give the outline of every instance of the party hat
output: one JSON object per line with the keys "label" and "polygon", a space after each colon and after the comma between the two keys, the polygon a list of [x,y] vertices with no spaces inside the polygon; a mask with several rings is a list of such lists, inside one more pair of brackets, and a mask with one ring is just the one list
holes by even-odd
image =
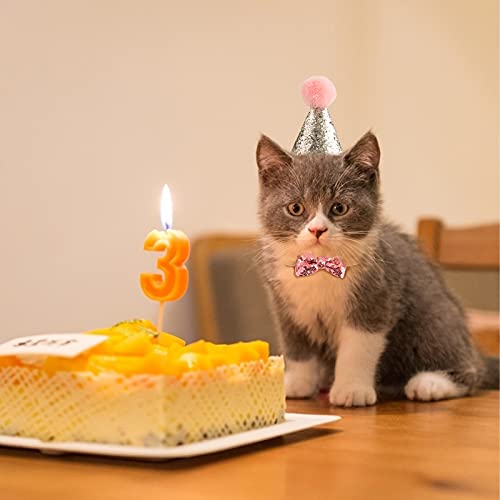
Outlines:
{"label": "party hat", "polygon": [[313,76],[304,81],[302,85],[302,95],[307,105],[311,108],[306,118],[293,147],[292,152],[299,155],[313,153],[322,153],[336,155],[342,153],[342,149],[327,108],[336,99],[336,90],[334,84],[327,78],[323,76]]}

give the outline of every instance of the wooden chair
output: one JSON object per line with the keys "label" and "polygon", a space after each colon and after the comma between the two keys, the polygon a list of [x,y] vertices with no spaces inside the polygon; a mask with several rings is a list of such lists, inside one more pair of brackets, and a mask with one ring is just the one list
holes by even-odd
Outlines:
{"label": "wooden chair", "polygon": [[269,342],[273,353],[278,353],[279,347],[271,312],[267,301],[266,292],[260,278],[256,257],[258,252],[257,235],[252,233],[241,234],[216,234],[199,237],[194,241],[191,256],[192,274],[200,336],[209,341],[226,343],[256,339],[262,339]]}
{"label": "wooden chair", "polygon": [[[438,219],[421,219],[418,223],[418,237],[425,252],[445,270],[462,270],[499,271],[499,224],[493,224],[473,227],[455,228],[448,228]],[[498,355],[499,349],[499,314],[495,312],[470,309],[467,310],[469,325],[473,338],[481,349],[489,354]]]}

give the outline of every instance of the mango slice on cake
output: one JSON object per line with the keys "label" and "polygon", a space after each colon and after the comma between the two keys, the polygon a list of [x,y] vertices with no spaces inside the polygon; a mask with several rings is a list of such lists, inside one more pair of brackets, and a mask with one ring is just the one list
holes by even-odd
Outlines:
{"label": "mango slice on cake", "polygon": [[110,372],[114,372],[121,373],[125,375],[130,375],[142,373],[145,373],[144,368],[144,357],[138,356],[125,356],[103,355],[92,355],[88,357],[87,370],[96,374]]}
{"label": "mango slice on cake", "polygon": [[[92,335],[104,335],[108,338],[103,342],[75,358],[69,359],[50,356],[45,359],[42,368],[47,372],[52,374],[58,371],[92,372],[96,374],[111,372],[127,375],[142,374],[155,374],[179,377],[187,372],[213,369],[221,366],[261,360],[267,361],[269,357],[269,346],[267,342],[260,341],[242,342],[231,344],[216,344],[202,339],[187,345],[183,339],[166,332],[158,332],[153,324],[148,320],[134,319],[118,323],[109,328],[93,330],[85,333]],[[0,357],[0,367],[22,364],[16,357]]]}
{"label": "mango slice on cake", "polygon": [[21,364],[17,357],[13,356],[0,356],[0,368],[4,367],[15,366],[20,365]]}
{"label": "mango slice on cake", "polygon": [[164,332],[160,332],[158,336],[158,344],[159,344],[166,347],[171,347],[175,345],[182,346],[186,345],[186,342],[182,339],[169,333]]}
{"label": "mango slice on cake", "polygon": [[86,355],[81,355],[74,358],[64,358],[52,356],[48,356],[44,361],[42,367],[43,370],[51,374],[55,373],[59,371],[67,371],[78,372],[87,371],[87,364],[88,360]]}

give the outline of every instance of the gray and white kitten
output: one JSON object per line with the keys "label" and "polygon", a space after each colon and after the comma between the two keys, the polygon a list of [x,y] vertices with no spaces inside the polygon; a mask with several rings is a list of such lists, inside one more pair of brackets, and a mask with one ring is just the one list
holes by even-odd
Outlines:
{"label": "gray and white kitten", "polygon": [[[338,156],[322,154],[292,155],[265,136],[260,139],[257,150],[260,184],[259,216],[262,228],[262,257],[265,277],[278,322],[286,365],[285,388],[288,397],[309,397],[328,384],[330,403],[342,406],[364,406],[376,403],[378,390],[383,387],[399,388],[409,399],[427,401],[468,395],[480,388],[498,388],[498,359],[483,357],[472,343],[461,306],[445,285],[437,267],[425,257],[414,240],[386,221],[382,215],[379,182],[380,149],[376,137],[369,131],[349,150]],[[317,256],[339,256],[347,266],[346,278],[339,279],[322,270],[309,277],[296,277],[293,268],[297,255],[310,252]]]}

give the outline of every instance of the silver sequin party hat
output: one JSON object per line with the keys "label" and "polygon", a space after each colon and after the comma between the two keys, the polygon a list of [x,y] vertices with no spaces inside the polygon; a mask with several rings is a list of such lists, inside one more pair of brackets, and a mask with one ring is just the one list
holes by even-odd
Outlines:
{"label": "silver sequin party hat", "polygon": [[343,152],[334,126],[331,119],[327,108],[336,99],[336,90],[334,85],[328,78],[321,76],[315,76],[308,79],[302,84],[302,95],[305,102],[311,107],[293,147],[292,152],[299,155],[313,153],[321,153],[337,155]]}

